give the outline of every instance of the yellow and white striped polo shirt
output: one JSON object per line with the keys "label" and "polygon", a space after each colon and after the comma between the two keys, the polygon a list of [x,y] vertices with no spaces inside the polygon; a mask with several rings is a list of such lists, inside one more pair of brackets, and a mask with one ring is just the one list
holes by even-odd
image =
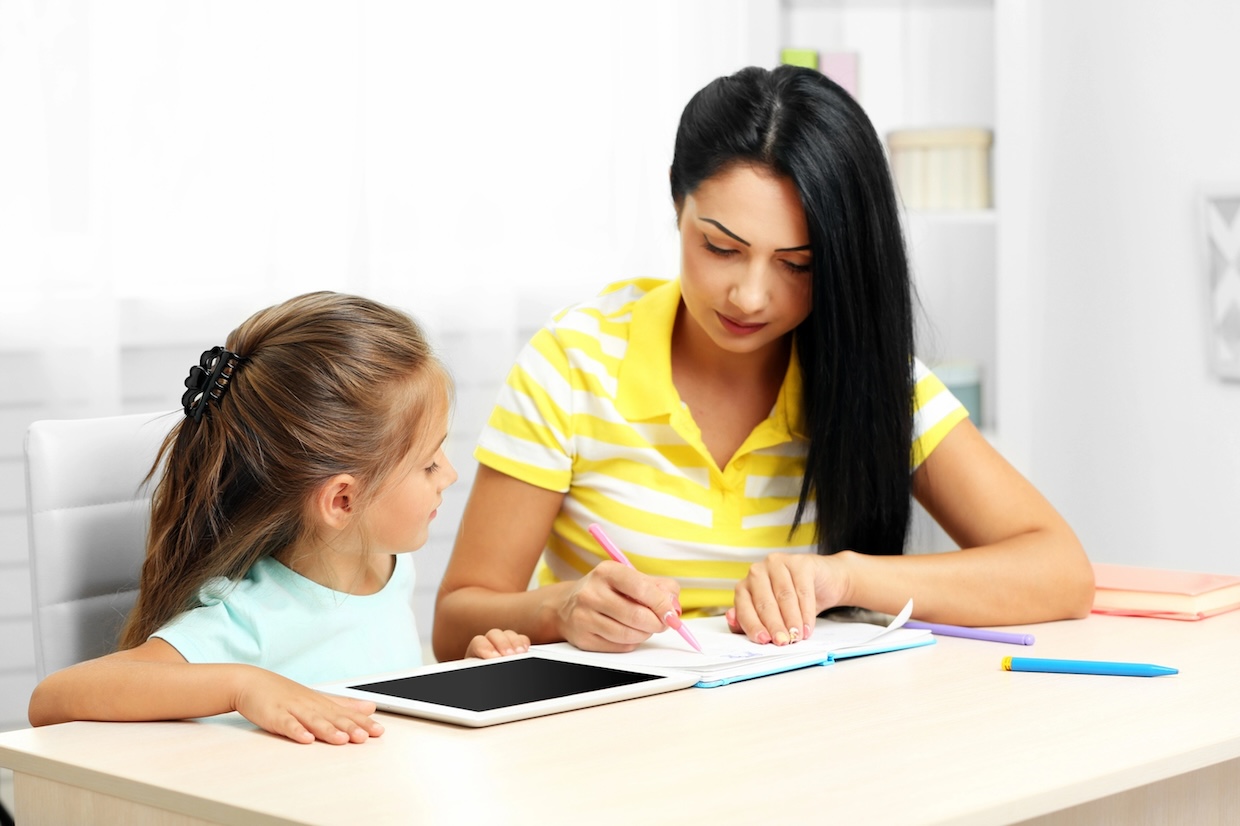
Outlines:
{"label": "yellow and white striped polo shirt", "polygon": [[[474,454],[479,463],[539,487],[567,494],[547,542],[539,575],[542,584],[580,577],[606,556],[586,529],[597,521],[641,572],[679,579],[684,610],[718,611],[732,604],[734,586],[752,563],[775,551],[814,553],[814,511],[810,503],[797,530],[789,535],[802,481],[807,444],[802,430],[801,372],[794,354],[770,417],[756,427],[722,471],[713,461],[687,408],[681,402],[671,379],[670,340],[680,298],[680,281],[641,279],[613,284],[592,300],[564,309],[527,344],[509,374]],[[967,413],[964,408],[920,361],[916,363],[913,463],[915,467]]]}

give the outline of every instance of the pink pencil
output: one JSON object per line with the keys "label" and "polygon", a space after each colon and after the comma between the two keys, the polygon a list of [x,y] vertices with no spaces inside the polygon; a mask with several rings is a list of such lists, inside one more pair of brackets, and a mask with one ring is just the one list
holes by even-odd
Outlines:
{"label": "pink pencil", "polygon": [[[597,523],[593,523],[588,526],[588,530],[603,548],[611,559],[630,568],[635,568],[625,555],[609,538]],[[662,617],[668,626],[676,630],[697,652],[702,653],[703,649],[687,626],[686,627],[674,610],[670,610]]]}

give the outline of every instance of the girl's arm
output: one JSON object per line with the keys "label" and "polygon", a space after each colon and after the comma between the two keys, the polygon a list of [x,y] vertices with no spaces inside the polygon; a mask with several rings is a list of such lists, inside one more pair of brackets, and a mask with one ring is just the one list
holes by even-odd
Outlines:
{"label": "girl's arm", "polygon": [[31,725],[38,726],[75,720],[132,721],[189,719],[236,711],[263,729],[306,744],[317,739],[332,743],[362,742],[382,733],[382,727],[368,716],[376,711],[373,703],[325,695],[260,667],[238,664],[190,664],[165,640],[154,638],[139,646],[75,665],[51,674],[38,684],[31,698],[28,714]]}
{"label": "girl's arm", "polygon": [[438,592],[433,630],[433,647],[437,660],[459,659],[473,637],[493,628],[514,629],[535,644],[567,640],[586,650],[625,651],[667,627],[661,617],[674,607],[679,589],[672,580],[651,577],[611,561],[603,561],[580,579],[527,590],[565,495],[534,486],[484,466],[480,466],[460,525],[454,549]]}
{"label": "girl's arm", "polygon": [[1076,535],[1049,502],[965,420],[951,431],[914,474],[913,495],[963,551],[902,556],[873,556],[844,551],[832,556],[775,555],[751,567],[750,575],[738,585],[735,621],[754,640],[764,631],[775,639],[796,625],[811,628],[818,612],[837,605],[852,605],[895,615],[910,597],[914,602],[914,617],[928,621],[971,626],[1018,624],[1085,617],[1091,609],[1094,583],[1091,565]]}

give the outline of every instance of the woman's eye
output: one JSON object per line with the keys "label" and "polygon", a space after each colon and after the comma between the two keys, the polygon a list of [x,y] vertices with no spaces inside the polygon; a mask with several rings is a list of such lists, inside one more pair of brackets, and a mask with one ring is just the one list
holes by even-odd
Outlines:
{"label": "woman's eye", "polygon": [[732,256],[738,254],[738,251],[734,249],[721,248],[711,243],[709,239],[704,236],[703,240],[704,248],[711,253],[723,257]]}
{"label": "woman's eye", "polygon": [[810,273],[812,270],[812,264],[803,264],[790,261],[784,260],[780,262],[795,273]]}
{"label": "woman's eye", "polygon": [[428,475],[433,474],[440,469],[439,463],[435,462],[428,466],[425,470]]}

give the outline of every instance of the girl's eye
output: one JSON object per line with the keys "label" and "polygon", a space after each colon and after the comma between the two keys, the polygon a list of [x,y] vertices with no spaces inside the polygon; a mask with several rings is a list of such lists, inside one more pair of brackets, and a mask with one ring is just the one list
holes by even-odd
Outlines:
{"label": "girl's eye", "polygon": [[795,273],[810,273],[812,270],[812,264],[801,264],[794,262],[785,260],[781,260],[782,264]]}
{"label": "girl's eye", "polygon": [[727,257],[739,254],[739,250],[722,248],[718,247],[711,243],[707,237],[703,235],[703,241],[704,247],[708,252],[721,257]]}
{"label": "girl's eye", "polygon": [[437,462],[433,462],[431,465],[425,468],[425,472],[429,475],[436,473],[440,468],[439,464]]}

